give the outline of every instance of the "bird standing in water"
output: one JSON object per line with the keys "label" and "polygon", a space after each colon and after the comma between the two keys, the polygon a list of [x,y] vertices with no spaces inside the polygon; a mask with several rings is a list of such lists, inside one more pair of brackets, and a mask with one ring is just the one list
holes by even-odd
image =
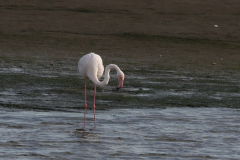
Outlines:
{"label": "bird standing in water", "polygon": [[96,90],[96,86],[104,87],[104,86],[108,84],[110,77],[110,75],[109,74],[111,69],[115,69],[117,72],[117,76],[119,83],[117,89],[123,87],[124,75],[124,74],[117,65],[113,64],[109,64],[107,67],[106,65],[104,81],[100,82],[99,79],[102,75],[104,70],[104,68],[102,60],[100,56],[94,53],[90,53],[85,55],[79,60],[78,65],[78,69],[80,74],[85,80],[85,101],[84,108],[85,106],[84,119],[84,126],[85,128],[86,116],[87,100],[86,91],[87,83],[87,79],[89,79],[95,84],[94,89],[94,98],[93,102],[94,118],[95,127],[96,127],[95,108],[95,102]]}

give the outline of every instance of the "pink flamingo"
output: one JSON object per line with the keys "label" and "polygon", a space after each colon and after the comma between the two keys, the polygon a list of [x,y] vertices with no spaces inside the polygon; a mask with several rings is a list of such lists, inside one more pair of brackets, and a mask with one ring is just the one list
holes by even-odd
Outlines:
{"label": "pink flamingo", "polygon": [[117,72],[117,76],[119,83],[117,89],[123,87],[124,75],[124,74],[117,65],[113,64],[109,64],[107,67],[106,65],[104,81],[100,82],[99,79],[102,75],[104,70],[104,68],[102,60],[100,56],[94,53],[90,53],[85,55],[79,60],[78,65],[78,69],[80,74],[85,80],[85,101],[84,108],[85,106],[84,119],[84,126],[85,128],[86,115],[87,101],[86,94],[87,80],[88,78],[95,84],[94,89],[94,98],[93,103],[94,117],[95,127],[96,127],[95,108],[95,102],[96,90],[96,86],[98,86],[102,87],[108,84],[110,78],[109,74],[111,69],[115,69]]}

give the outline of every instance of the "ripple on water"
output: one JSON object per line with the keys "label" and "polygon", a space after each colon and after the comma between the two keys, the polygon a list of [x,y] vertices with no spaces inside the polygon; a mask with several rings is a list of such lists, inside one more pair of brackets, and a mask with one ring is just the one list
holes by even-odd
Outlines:
{"label": "ripple on water", "polygon": [[240,125],[240,110],[235,109],[215,108],[178,108],[156,109],[117,109],[105,111],[96,110],[97,124],[97,128],[93,128],[94,124],[92,111],[88,111],[87,118],[86,128],[82,128],[83,122],[83,110],[81,113],[69,112],[40,112],[17,110],[19,111],[5,110],[2,108],[0,114],[0,127],[1,141],[0,145],[1,159],[17,158],[32,159],[66,159],[91,158],[110,159],[127,158],[133,159],[140,158],[173,159],[177,158],[184,159],[214,159],[230,159],[228,158],[236,159],[240,156],[239,147],[240,137],[239,139]]}

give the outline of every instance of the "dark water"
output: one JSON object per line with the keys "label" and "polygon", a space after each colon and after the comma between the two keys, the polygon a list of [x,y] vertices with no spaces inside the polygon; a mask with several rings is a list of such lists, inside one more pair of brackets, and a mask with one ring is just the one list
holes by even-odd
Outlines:
{"label": "dark water", "polygon": [[83,112],[79,113],[50,111],[48,112],[26,111],[22,110],[14,111],[5,108],[1,108],[0,117],[0,132],[1,136],[0,141],[0,159],[88,159],[120,159],[118,158],[127,159],[240,159],[240,140],[239,136],[240,130],[240,109],[224,108],[178,108],[156,109],[118,109],[97,111],[97,128],[93,128],[94,124],[92,111],[88,111],[87,118],[86,128],[82,129],[83,123]]}

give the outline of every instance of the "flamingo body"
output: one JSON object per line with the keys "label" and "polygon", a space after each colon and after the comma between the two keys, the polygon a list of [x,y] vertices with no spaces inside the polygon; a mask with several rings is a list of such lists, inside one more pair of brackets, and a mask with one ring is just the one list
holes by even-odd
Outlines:
{"label": "flamingo body", "polygon": [[101,82],[100,83],[99,79],[102,75],[104,71],[103,63],[101,57],[98,55],[94,53],[90,53],[85,55],[79,60],[78,65],[78,69],[80,74],[85,80],[85,102],[84,107],[85,105],[84,122],[84,126],[85,128],[86,114],[87,102],[86,97],[87,99],[86,93],[87,95],[86,89],[87,83],[87,79],[89,79],[95,84],[94,91],[94,99],[93,103],[94,117],[95,127],[96,127],[95,108],[95,102],[96,90],[96,86],[98,86],[102,87],[108,84],[108,82],[110,78],[109,74],[111,69],[115,69],[117,72],[117,76],[119,83],[117,89],[123,87],[124,75],[124,74],[117,65],[113,64],[110,64],[106,67],[105,72],[105,76],[103,81]]}
{"label": "flamingo body", "polygon": [[84,78],[88,78],[93,76],[93,75],[97,77],[99,79],[102,75],[104,71],[104,68],[102,60],[100,56],[94,53],[90,53],[85,55],[79,60],[78,67],[78,68],[80,75]]}

